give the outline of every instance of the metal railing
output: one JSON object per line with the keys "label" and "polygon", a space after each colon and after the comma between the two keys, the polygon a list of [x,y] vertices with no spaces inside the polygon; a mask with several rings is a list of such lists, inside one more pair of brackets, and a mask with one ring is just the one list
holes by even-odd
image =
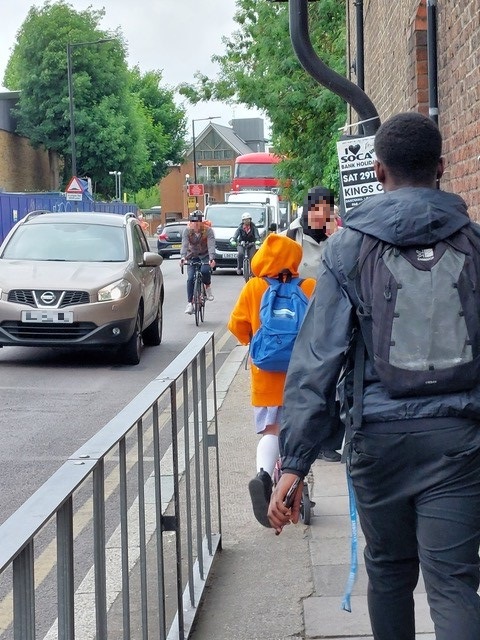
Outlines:
{"label": "metal railing", "polygon": [[221,546],[221,536],[215,356],[213,332],[201,332],[158,377],[149,384],[117,415],[60,467],[0,528],[0,638],[60,640],[116,639],[132,640],[154,638],[173,640],[188,638],[214,557]]}

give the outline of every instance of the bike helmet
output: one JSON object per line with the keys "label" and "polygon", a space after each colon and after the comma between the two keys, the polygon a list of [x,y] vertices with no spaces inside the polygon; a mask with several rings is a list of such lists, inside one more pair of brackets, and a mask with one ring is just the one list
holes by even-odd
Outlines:
{"label": "bike helmet", "polygon": [[189,221],[191,222],[202,221],[203,219],[203,212],[200,210],[193,210],[189,217]]}
{"label": "bike helmet", "polygon": [[246,212],[244,213],[243,213],[241,218],[242,222],[248,219],[249,220],[253,219],[252,218],[251,214]]}

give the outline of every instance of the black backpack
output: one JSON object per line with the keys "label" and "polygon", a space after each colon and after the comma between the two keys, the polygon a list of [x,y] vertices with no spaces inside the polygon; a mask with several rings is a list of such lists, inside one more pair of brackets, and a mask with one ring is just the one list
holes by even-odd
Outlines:
{"label": "black backpack", "polygon": [[471,389],[479,381],[480,369],[480,242],[471,227],[467,226],[432,246],[404,247],[395,246],[368,235],[364,235],[354,276],[357,313],[360,328],[367,352],[381,381],[392,398],[457,392]]}

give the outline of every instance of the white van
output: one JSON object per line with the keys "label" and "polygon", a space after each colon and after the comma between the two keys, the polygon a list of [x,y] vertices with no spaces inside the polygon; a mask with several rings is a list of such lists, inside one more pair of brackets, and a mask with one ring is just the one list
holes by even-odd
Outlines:
{"label": "white van", "polygon": [[205,219],[211,222],[215,237],[215,244],[216,248],[215,255],[216,266],[219,268],[236,268],[237,264],[237,250],[231,243],[236,230],[240,226],[242,214],[248,212],[251,216],[252,221],[258,229],[261,240],[267,235],[267,230],[272,221],[272,208],[262,203],[239,203],[229,202],[227,203],[220,203],[210,204],[205,207],[204,213]]}
{"label": "white van", "polygon": [[280,231],[287,228],[291,221],[290,210],[290,203],[286,200],[282,200],[277,193],[270,191],[246,191],[230,192],[225,195],[227,203],[262,203],[271,208],[271,213],[272,217],[271,221],[277,225],[277,230]]}

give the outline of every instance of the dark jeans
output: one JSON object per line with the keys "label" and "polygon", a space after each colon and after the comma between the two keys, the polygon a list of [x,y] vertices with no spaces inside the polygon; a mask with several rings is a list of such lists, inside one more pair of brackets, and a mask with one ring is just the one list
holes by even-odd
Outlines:
{"label": "dark jeans", "polygon": [[479,562],[480,528],[480,426],[465,421],[465,425],[407,433],[372,433],[367,426],[355,435],[350,468],[361,526],[366,538],[365,561],[369,579],[368,602],[374,640],[415,640],[415,631],[413,594],[421,568],[437,640],[480,640]]}
{"label": "dark jeans", "polygon": [[[189,264],[187,268],[187,296],[188,302],[192,302],[193,296],[194,282],[195,268],[193,265]],[[207,261],[207,263],[202,263],[201,270],[202,277],[203,281],[206,286],[210,286],[211,282],[211,270],[210,266]]]}

